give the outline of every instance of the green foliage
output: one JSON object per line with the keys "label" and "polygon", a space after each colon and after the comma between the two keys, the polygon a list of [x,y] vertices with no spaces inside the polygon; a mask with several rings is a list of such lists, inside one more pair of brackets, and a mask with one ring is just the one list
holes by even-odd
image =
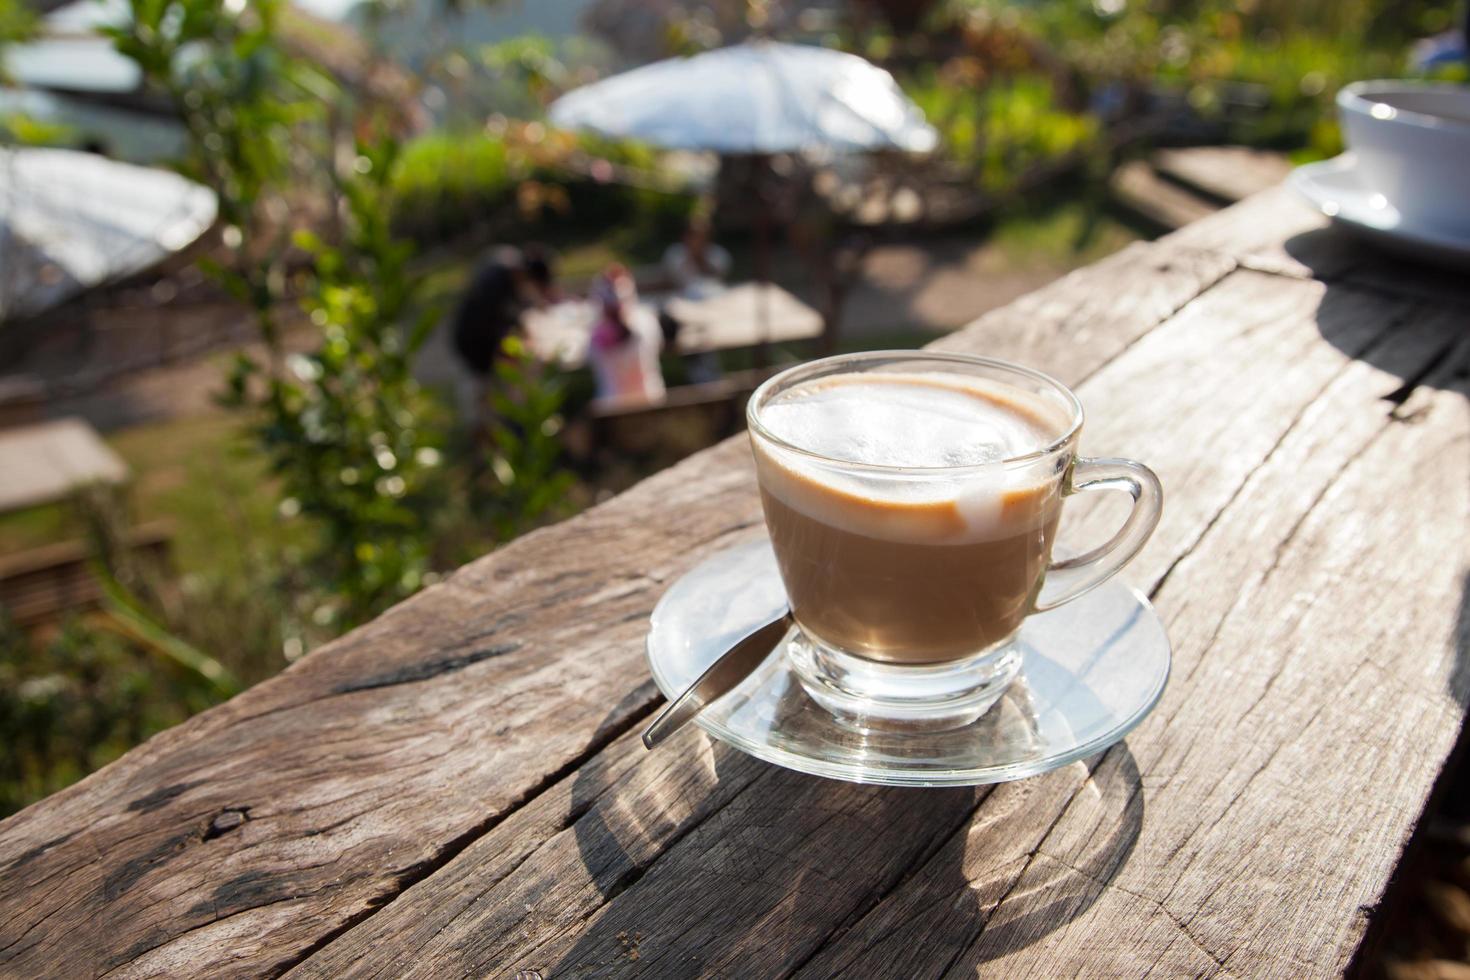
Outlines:
{"label": "green foliage", "polygon": [[428,133],[406,143],[393,177],[391,207],[394,227],[417,239],[433,241],[478,228],[506,237],[539,237],[570,241],[580,236],[619,236],[668,242],[678,237],[695,205],[695,196],[660,184],[658,153],[645,145],[546,130],[538,123],[508,125],[497,132],[479,130]]}
{"label": "green foliage", "polygon": [[0,0],[0,49],[8,44],[26,41],[34,36],[37,24],[35,13],[24,0]]}
{"label": "green foliage", "polygon": [[35,119],[22,113],[0,114],[0,143],[37,147],[66,146],[73,144],[76,139],[75,131],[67,126]]}
{"label": "green foliage", "polygon": [[514,207],[516,182],[504,140],[479,133],[431,132],[405,143],[394,176],[392,206],[395,224],[406,232],[423,239],[441,239],[486,220],[489,215],[507,213]]}
{"label": "green foliage", "polygon": [[[329,80],[308,64],[289,56],[276,41],[276,24],[282,0],[259,0],[245,5],[216,0],[129,0],[130,17],[120,26],[106,29],[119,53],[136,62],[150,83],[173,101],[190,136],[190,152],[182,170],[218,192],[221,219],[241,231],[231,240],[262,247],[263,215],[280,186],[292,176],[292,153],[312,149],[299,143],[304,124],[319,117],[325,108],[322,97],[336,94]],[[237,282],[250,290],[269,290],[265,282]],[[242,261],[234,272],[241,278],[252,263]]]}
{"label": "green foliage", "polygon": [[171,660],[154,655],[148,648],[82,619],[70,619],[50,638],[31,637],[13,626],[0,610],[0,746],[0,817],[68,784],[122,754],[137,743],[215,702],[213,685]]}
{"label": "green foliage", "polygon": [[1044,77],[1026,76],[1006,78],[994,84],[976,89],[940,80],[932,70],[905,82],[904,89],[941,133],[946,154],[975,171],[979,185],[990,194],[1002,194],[1013,189],[1038,168],[1087,152],[1097,140],[1100,125],[1094,116],[1067,111],[1055,100],[1052,83]]}
{"label": "green foliage", "polygon": [[282,487],[284,512],[306,520],[320,531],[306,561],[326,595],[314,614],[318,620],[351,626],[419,588],[428,569],[431,525],[447,494],[442,470],[442,411],[411,376],[412,359],[436,321],[437,310],[421,311],[406,325],[416,304],[416,281],[406,268],[412,249],[390,233],[385,205],[397,144],[385,138],[375,147],[359,141],[353,165],[337,181],[344,212],[340,241],[331,245],[311,232],[297,232],[296,245],[312,257],[310,272],[302,276],[302,305],[321,332],[315,348],[285,356],[285,371],[240,354],[228,385],[227,404],[252,410],[254,430]]}
{"label": "green foliage", "polygon": [[553,130],[539,120],[554,97],[580,81],[562,59],[577,46],[529,34],[469,50],[452,46],[430,62],[427,75],[448,94],[444,127],[407,143],[394,183],[394,226],[419,241],[438,241],[473,229],[506,238],[531,237],[567,241],[581,234],[606,235],[611,228],[634,237],[677,238],[693,206],[693,196],[670,184],[662,171],[659,152],[645,145]]}
{"label": "green foliage", "polygon": [[[422,303],[417,278],[408,267],[414,249],[392,229],[396,200],[417,208],[427,160],[452,158],[450,192],[473,196],[489,179],[494,201],[504,204],[512,180],[521,206],[529,176],[545,166],[546,150],[533,139],[517,139],[513,155],[504,145],[433,142],[400,155],[397,141],[374,124],[374,107],[355,104],[351,94],[280,47],[274,27],[280,0],[241,6],[217,0],[132,0],[134,23],[114,35],[118,50],[137,61],[155,84],[175,98],[192,137],[190,168],[219,193],[233,259],[212,270],[255,314],[267,347],[263,357],[240,354],[229,377],[225,403],[245,412],[282,495],[280,513],[303,524],[300,562],[312,607],[306,611],[313,625],[334,630],[359,622],[419,588],[428,574],[456,482],[443,463],[447,421],[439,404],[412,378],[411,365],[440,312]],[[552,479],[557,471],[540,442],[509,445],[501,454],[520,476],[500,509],[547,506],[528,484],[534,475]],[[550,72],[547,52],[530,42],[501,48],[499,58],[525,72]],[[296,299],[312,325],[310,345],[283,344],[284,296]],[[519,401],[523,414],[554,402],[528,395]]]}
{"label": "green foliage", "polygon": [[[1390,77],[1404,74],[1402,52],[1367,48],[1344,38],[1295,31],[1283,36],[1206,36],[1179,43],[1188,45],[1192,55],[1182,64],[1168,66],[1159,73],[1162,80],[1186,87],[1191,105],[1205,116],[1225,122],[1228,140],[1253,145],[1311,148],[1318,156],[1331,156],[1342,150],[1335,124],[1334,98],[1338,90],[1350,81],[1367,77]],[[1232,107],[1243,96],[1250,104]]]}
{"label": "green foliage", "polygon": [[[68,505],[72,523],[85,537],[94,556],[92,571],[103,589],[102,610],[66,619],[59,627],[30,634],[14,626],[0,606],[0,747],[0,817],[22,807],[112,760],[140,741],[237,692],[242,686],[240,674],[189,642],[190,627],[209,622],[165,580],[162,567],[127,548],[124,498],[101,489],[80,494]],[[231,659],[257,680],[264,672],[250,668],[237,643],[228,647]],[[281,664],[278,645],[270,673]],[[218,617],[220,610],[210,607],[209,616]]]}
{"label": "green foliage", "polygon": [[[1064,78],[1083,96],[1122,91],[1125,101],[1157,89],[1178,91],[1202,118],[1215,122],[1224,141],[1300,149],[1306,157],[1329,155],[1340,150],[1332,99],[1343,84],[1361,78],[1403,75],[1404,52],[1415,37],[1447,28],[1454,5],[1443,0],[1198,0],[1167,4],[1130,0],[1098,0],[1092,3],[1043,2],[1019,6],[997,0],[956,0],[943,9],[940,21],[961,28],[969,51],[991,68]],[[1020,57],[1021,67],[1004,65],[1005,59]]]}
{"label": "green foliage", "polygon": [[98,561],[93,572],[101,581],[112,629],[135,640],[140,646],[166,657],[195,678],[213,694],[225,699],[240,691],[240,683],[219,661],[198,650],[172,633],[157,621],[138,597],[129,592],[110,570]]}
{"label": "green foliage", "polygon": [[538,35],[525,35],[482,47],[479,52],[479,63],[493,75],[499,76],[512,85],[522,89],[544,105],[567,85],[567,68],[556,56],[554,43],[548,38]]}
{"label": "green foliage", "polygon": [[495,362],[495,385],[491,388],[490,471],[475,485],[475,512],[501,540],[512,538],[549,519],[564,516],[568,493],[575,482],[573,475],[561,467],[562,449],[557,437],[565,421],[561,413],[566,400],[566,380],[552,374],[514,336],[503,343],[503,356]]}
{"label": "green foliage", "polygon": [[[133,0],[135,21],[115,35],[115,44],[176,100],[191,135],[190,171],[213,187],[220,197],[232,259],[211,269],[254,313],[267,349],[262,357],[240,354],[230,374],[223,402],[244,412],[282,496],[280,514],[302,526],[298,573],[276,585],[306,594],[304,619],[327,634],[362,621],[420,587],[429,571],[436,529],[452,484],[443,464],[445,413],[411,376],[412,358],[436,320],[436,310],[423,308],[409,264],[413,249],[390,230],[390,188],[398,171],[397,142],[373,125],[373,108],[356,106],[348,92],[280,47],[273,29],[278,3],[251,4],[238,13],[217,0]],[[311,344],[284,343],[286,297],[293,297],[309,318]],[[298,638],[304,631],[288,625],[282,632]]]}

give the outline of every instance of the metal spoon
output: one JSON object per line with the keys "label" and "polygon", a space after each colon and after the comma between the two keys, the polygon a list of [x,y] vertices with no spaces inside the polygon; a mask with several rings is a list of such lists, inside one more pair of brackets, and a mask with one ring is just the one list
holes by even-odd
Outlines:
{"label": "metal spoon", "polygon": [[641,735],[646,748],[651,749],[683,727],[708,705],[735,687],[755,670],[771,652],[793,624],[790,608],[783,608],[779,615],[748,633],[723,654],[686,690],[664,708]]}

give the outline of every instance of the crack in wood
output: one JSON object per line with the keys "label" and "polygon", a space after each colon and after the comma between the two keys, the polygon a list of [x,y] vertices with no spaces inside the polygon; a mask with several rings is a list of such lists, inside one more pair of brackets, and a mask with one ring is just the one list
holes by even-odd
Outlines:
{"label": "crack in wood", "polygon": [[942,977],[948,974],[965,954],[983,938],[989,925],[1022,881],[1050,836],[1054,832],[1084,789],[1093,785],[1093,774],[1115,750],[1115,746],[1104,751],[1088,767],[1088,776],[1081,780],[1058,810],[1056,815],[1033,847],[1021,860],[1022,866],[1005,890],[991,908],[990,913],[980,919],[979,928],[970,933],[964,941],[958,944],[955,952],[935,975]]}
{"label": "crack in wood", "polygon": [[20,945],[26,937],[63,908],[65,906],[57,905],[39,919],[24,930],[13,940],[0,948],[0,963],[13,959],[13,955],[5,955]]}
{"label": "crack in wood", "polygon": [[[625,893],[645,877],[686,838],[695,831],[708,824],[734,802],[753,787],[770,778],[770,774],[779,771],[773,767],[763,770],[719,805],[677,832],[646,862],[640,866],[635,866],[620,874],[607,891],[600,893],[601,900],[587,909],[578,919],[577,928],[581,928],[594,917],[604,910],[610,908],[616,898]],[[523,961],[534,961],[542,949],[560,939],[561,935],[552,935],[518,957]]]}
{"label": "crack in wood", "polygon": [[[994,790],[994,784],[984,787],[974,805],[964,812],[946,832],[935,835],[934,843],[888,886],[877,889],[867,901],[856,907],[830,931],[818,940],[811,951],[792,966],[784,975],[783,980],[798,975],[805,967],[830,946],[839,941],[891,896],[897,893],[915,879],[926,872],[930,863],[952,844],[957,835],[968,833],[971,822]],[[907,922],[901,922],[864,945],[858,956],[885,940]]]}
{"label": "crack in wood", "polygon": [[1143,901],[1165,916],[1191,944],[1221,969],[1225,968],[1229,955],[1222,957],[1214,952],[1188,928],[1188,924],[1165,905],[1164,901],[1102,879],[1051,854],[1042,854],[1043,858],[1096,885],[1103,890],[1111,890]]}
{"label": "crack in wood", "polygon": [[[461,655],[427,663],[411,664],[375,679],[346,682],[324,692],[301,700],[278,705],[234,720],[233,725],[245,725],[281,713],[297,710],[343,694],[422,681],[469,666],[482,661],[513,652],[522,645],[514,642],[492,646]],[[492,635],[507,627],[523,621],[526,617],[525,612],[509,612],[497,618],[495,622],[465,639],[472,640]],[[434,589],[444,588],[448,583],[442,583]],[[411,676],[417,672],[426,672],[421,676]],[[289,676],[289,669],[281,677]],[[397,675],[403,675],[398,679],[392,679]]]}
{"label": "crack in wood", "polygon": [[100,888],[100,895],[104,902],[113,902],[140,880],[153,866],[168,859],[171,855],[187,846],[198,835],[194,830],[170,836],[141,855],[122,864],[105,878]]}
{"label": "crack in wood", "polygon": [[403,684],[422,682],[444,674],[458,671],[483,661],[515,652],[521,648],[521,643],[512,641],[451,657],[409,664],[395,670],[361,680],[344,683],[331,689],[329,696],[346,694]]}
{"label": "crack in wood", "polygon": [[635,869],[636,873],[630,880],[619,879],[613,883],[602,897],[602,901],[582,916],[583,923],[602,909],[611,905],[614,900],[644,877],[684,840],[697,830],[712,822],[738,799],[778,770],[769,768],[764,770],[716,807],[673,834],[661,848],[648,862]]}
{"label": "crack in wood", "polygon": [[[1368,356],[1390,341],[1395,330],[1410,317],[1406,312],[1393,319],[1377,334],[1367,339],[1356,351],[1348,352],[1348,358],[1299,409],[1290,422],[1252,471],[1241,481],[1200,530],[1170,563],[1147,593],[1150,601],[1154,601],[1176,569],[1196,551],[1222,517],[1252,484],[1252,477],[1270,462],[1292,435],[1296,433],[1306,417],[1321,398],[1352,369],[1357,359]],[[1198,665],[1197,661],[1183,679],[1188,680]]]}
{"label": "crack in wood", "polygon": [[[85,831],[68,833],[33,850],[27,863],[51,848],[74,838],[89,845],[92,853],[89,859],[77,865],[57,867],[43,877],[28,884],[33,890],[54,878],[66,876],[87,865],[105,863],[109,855],[95,841],[100,832],[95,827]],[[107,851],[112,852],[135,840],[152,835],[157,829],[151,827],[139,832],[115,837],[109,836],[107,840]],[[66,886],[64,882],[58,887],[39,895],[33,893],[34,904],[42,904],[58,891],[64,891]],[[192,824],[206,815],[214,808],[211,806],[188,816],[185,821]],[[19,865],[6,869],[6,875],[18,870]],[[9,949],[8,945],[0,948],[0,952]]]}
{"label": "crack in wood", "polygon": [[[1338,479],[1325,482],[1274,547],[1270,564],[1257,578],[1257,582],[1263,585],[1269,582],[1278,570],[1288,550],[1310,518],[1336,487],[1343,474],[1347,472],[1390,431],[1390,423],[1386,422],[1350,454],[1341,466]],[[1222,618],[1222,622],[1232,614],[1237,607],[1233,606]]]}
{"label": "crack in wood", "polygon": [[[1221,812],[1226,815],[1234,808],[1258,777],[1262,775],[1282,751],[1297,744],[1298,738],[1275,745],[1266,758],[1247,778],[1240,788],[1234,793]],[[1174,893],[1179,883],[1186,879],[1190,870],[1203,851],[1198,849],[1187,861],[1162,901],[1167,901]],[[1322,714],[1330,708],[1337,708],[1336,704],[1325,698],[1298,730],[1304,735]],[[1196,913],[1187,921],[1192,923],[1199,912],[1209,907],[1209,901],[1225,882],[1218,882],[1198,905]],[[1202,829],[1209,829],[1200,824],[1186,837],[1191,840],[1195,832]],[[1211,827],[1218,825],[1212,822]]]}
{"label": "crack in wood", "polygon": [[185,913],[192,918],[212,911],[211,924],[221,918],[220,909],[224,907],[226,916],[270,905],[291,898],[299,897],[300,891],[297,876],[291,872],[249,870],[236,875],[216,885],[208,898],[197,903]]}
{"label": "crack in wood", "polygon": [[23,852],[14,859],[5,869],[6,874],[13,874],[52,848],[61,845],[77,835],[78,831],[71,831],[50,839]]}
{"label": "crack in wood", "polygon": [[[1222,253],[1186,249],[1182,251],[1194,251],[1201,255],[1210,255],[1222,260],[1219,272],[1213,278],[1202,281],[1197,292],[1162,314],[1150,328],[1129,339],[1121,348],[1091,366],[1068,387],[1075,389],[1104,370],[1134,348],[1158,329],[1215,288],[1240,267],[1238,260]],[[1171,264],[1166,262],[1160,271],[1169,271]]]}
{"label": "crack in wood", "polygon": [[128,803],[126,807],[127,812],[142,813],[151,813],[163,807],[189,790],[202,784],[203,780],[195,780],[171,785],[158,789]]}
{"label": "crack in wood", "polygon": [[205,841],[216,839],[239,828],[249,819],[248,814],[252,808],[248,806],[243,806],[224,809],[210,823],[204,832],[201,839]]}
{"label": "crack in wood", "polygon": [[[1384,397],[1397,405],[1382,425],[1360,444],[1341,465],[1338,479],[1325,482],[1274,548],[1270,564],[1256,580],[1258,585],[1267,584],[1278,570],[1287,551],[1310,517],[1325,500],[1344,475],[1390,431],[1395,412],[1423,385],[1448,363],[1455,364],[1470,348],[1464,340],[1457,339],[1437,349],[1404,386]],[[1263,467],[1303,419],[1308,411],[1350,367],[1349,363],[1308,403],[1262,462]],[[1363,349],[1358,356],[1370,356],[1373,351],[1391,342],[1394,329],[1411,318],[1411,310],[1392,321],[1390,328]],[[1196,547],[1249,483],[1248,480],[1216,515],[1187,551],[1170,565],[1170,572]],[[1246,599],[1244,593],[1240,600],[1218,619],[1209,639],[1201,649],[1201,654],[1210,649],[1231,617]],[[1267,686],[1242,716],[1248,716],[1264,699],[1280,674],[1280,669],[1272,674]],[[1151,600],[1167,578],[1167,573],[1150,593]],[[1203,660],[1201,655],[1185,677],[1186,681]]]}
{"label": "crack in wood", "polygon": [[[474,896],[477,900],[512,877],[528,861],[543,854],[546,848],[555,838],[580,822],[582,818],[595,807],[599,800],[615,787],[617,783],[608,783],[597,788],[595,793],[580,801],[574,800],[566,816],[556,824],[536,846],[530,848],[508,869],[483,883]],[[430,945],[436,937],[455,924],[457,915],[446,919],[420,947]],[[619,735],[605,748],[578,769],[592,765],[595,760],[608,754],[623,736]],[[640,716],[640,720],[651,713],[653,705],[649,705],[649,710]],[[519,809],[524,811],[533,801],[529,801]],[[642,685],[652,689],[652,680]]]}
{"label": "crack in wood", "polygon": [[[864,944],[862,949],[847,960],[861,962],[863,955],[879,946],[917,920],[921,921],[940,906],[953,906],[955,896],[941,891],[933,900],[917,908],[898,921],[890,928],[882,932],[873,940]],[[1017,858],[1000,866],[996,871],[1003,873],[1015,868],[1020,875],[1022,868],[1030,858],[1030,854]],[[978,932],[968,934],[957,952],[948,962],[951,963],[969,947],[978,936]],[[995,910],[993,904],[989,909],[977,908],[977,913],[982,919],[982,929],[984,916]],[[827,978],[843,976],[840,972],[827,974]],[[826,951],[819,948],[818,953]]]}
{"label": "crack in wood", "polygon": [[98,976],[98,980],[103,980],[130,966],[139,958],[157,950],[168,946],[197,930],[258,909],[299,899],[303,894],[291,894],[277,897],[267,901],[242,907],[219,915],[217,908],[213,918],[182,933],[175,934],[159,933],[150,934],[124,952],[117,963]]}

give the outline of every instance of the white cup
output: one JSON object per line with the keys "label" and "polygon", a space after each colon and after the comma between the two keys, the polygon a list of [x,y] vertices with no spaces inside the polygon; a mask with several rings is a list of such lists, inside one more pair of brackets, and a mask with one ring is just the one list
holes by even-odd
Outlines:
{"label": "white cup", "polygon": [[1348,147],[1354,154],[1366,189],[1382,195],[1399,213],[1404,221],[1470,237],[1470,87],[1396,80],[1356,82],[1341,89],[1336,100]]}

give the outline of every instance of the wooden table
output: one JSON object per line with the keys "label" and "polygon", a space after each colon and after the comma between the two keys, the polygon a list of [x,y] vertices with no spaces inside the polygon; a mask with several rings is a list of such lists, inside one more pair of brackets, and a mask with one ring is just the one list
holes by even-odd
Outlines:
{"label": "wooden table", "polygon": [[[670,299],[668,311],[682,323],[676,342],[678,353],[686,354],[751,347],[764,343],[782,343],[812,339],[822,334],[823,322],[819,313],[786,290],[774,284],[743,283],[704,300]],[[524,319],[529,348],[542,360],[570,370],[585,365],[588,345],[597,316],[596,308],[589,302],[571,301],[543,310],[529,311]],[[657,331],[654,305],[640,302],[637,316],[647,323],[634,323],[634,327]]]}
{"label": "wooden table", "polygon": [[[938,346],[1009,357],[1044,368],[1076,386],[1090,413],[1083,449],[1149,460],[1167,487],[1164,521],[1126,576],[1152,596],[1176,644],[1175,674],[1159,708],[1125,742],[1084,763],[1018,783],[970,789],[907,791],[826,782],[762,764],[690,730],[654,753],[641,748],[636,731],[660,702],[641,655],[648,612],[669,582],[697,561],[760,530],[747,446],[738,438],[696,456],[577,518],[519,539],[231,701],[157,737],[97,774],[0,824],[0,974],[74,976],[444,976],[857,977],[1004,976],[1316,977],[1342,972],[1377,929],[1375,912],[1460,729],[1470,691],[1470,410],[1470,311],[1462,278],[1390,263],[1331,232],[1283,190],[1272,190],[1157,243],[1136,245],[990,315]],[[1102,513],[1075,523],[1068,533],[1101,534]]]}

